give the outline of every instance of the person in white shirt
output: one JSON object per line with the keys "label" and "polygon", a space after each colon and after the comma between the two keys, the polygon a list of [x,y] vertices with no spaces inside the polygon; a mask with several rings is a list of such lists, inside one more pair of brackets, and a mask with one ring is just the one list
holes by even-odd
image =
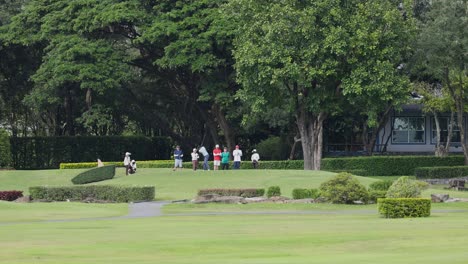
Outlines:
{"label": "person in white shirt", "polygon": [[234,152],[233,150],[234,164],[233,169],[240,169],[241,158],[242,156],[242,152],[239,148],[239,145],[236,145]]}
{"label": "person in white shirt", "polygon": [[199,156],[197,152],[197,149],[195,148],[193,148],[193,152],[191,153],[192,161],[193,170],[196,171],[198,166],[198,162]]}
{"label": "person in white shirt", "polygon": [[251,159],[253,166],[254,169],[257,169],[258,167],[258,165],[260,157],[256,150],[257,149],[253,149]]}
{"label": "person in white shirt", "polygon": [[126,175],[128,175],[130,168],[131,164],[131,160],[130,157],[131,153],[127,152],[125,154],[124,162],[123,162],[125,167],[126,173]]}
{"label": "person in white shirt", "polygon": [[136,173],[137,167],[136,162],[135,160],[131,160],[131,164],[130,162],[131,166],[130,164],[131,170],[129,172],[131,173],[129,174],[133,174]]}

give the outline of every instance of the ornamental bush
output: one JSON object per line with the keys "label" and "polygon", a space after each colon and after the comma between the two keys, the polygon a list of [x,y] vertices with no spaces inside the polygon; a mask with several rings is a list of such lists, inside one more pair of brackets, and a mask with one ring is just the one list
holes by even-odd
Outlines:
{"label": "ornamental bush", "polygon": [[386,192],[388,191],[376,190],[369,190],[369,202],[372,203],[376,203],[379,198],[385,198],[386,196]]}
{"label": "ornamental bush", "polygon": [[468,166],[439,166],[437,167],[420,167],[415,169],[415,174],[416,178],[421,179],[437,179],[456,178],[461,177],[468,176]]}
{"label": "ornamental bush", "polygon": [[388,198],[419,198],[421,195],[421,190],[416,181],[407,176],[404,176],[399,178],[391,185],[386,194],[387,199]]}
{"label": "ornamental bush", "polygon": [[202,189],[198,191],[198,195],[201,196],[201,195],[216,194],[223,196],[239,196],[247,198],[254,197],[259,197],[264,195],[265,191],[264,189],[260,188],[255,188],[235,189],[225,189],[219,188],[217,189]]}
{"label": "ornamental bush", "polygon": [[108,165],[106,166],[93,168],[79,174],[70,180],[75,184],[83,184],[102,181],[106,180],[111,179],[115,176],[115,165]]}
{"label": "ornamental bush", "polygon": [[369,190],[382,191],[387,191],[391,185],[392,185],[394,181],[390,180],[381,180],[374,182],[369,185]]}
{"label": "ornamental bush", "polygon": [[79,186],[68,186],[58,187],[38,186],[29,188],[30,195],[33,200],[56,201],[82,201],[88,199],[113,202],[122,202],[147,201],[154,200],[155,196],[155,186],[129,186],[107,185],[81,185]]}
{"label": "ornamental bush", "polygon": [[267,197],[269,198],[275,196],[279,196],[281,195],[281,191],[279,186],[270,186],[267,191]]}
{"label": "ornamental bush", "polygon": [[431,206],[431,200],[426,198],[379,198],[378,201],[378,208],[379,212],[383,217],[388,218],[396,218],[419,217],[426,217],[430,216]]}
{"label": "ornamental bush", "polygon": [[304,199],[308,198],[317,199],[319,196],[319,190],[317,189],[309,189],[295,188],[297,189],[293,189],[292,194],[293,199]]}
{"label": "ornamental bush", "polygon": [[364,185],[363,185],[352,175],[348,173],[339,173],[339,174],[327,181],[321,184],[319,189],[320,191],[320,196],[324,198],[328,201],[333,203],[344,204],[351,204],[355,201],[367,202],[368,198],[368,193]]}
{"label": "ornamental bush", "polygon": [[0,200],[9,201],[13,201],[21,197],[23,197],[23,191],[19,191],[13,190],[11,191],[0,191]]}
{"label": "ornamental bush", "polygon": [[2,129],[0,129],[0,168],[4,167],[8,167],[11,166],[12,160],[11,150],[10,141],[9,135],[6,130]]}

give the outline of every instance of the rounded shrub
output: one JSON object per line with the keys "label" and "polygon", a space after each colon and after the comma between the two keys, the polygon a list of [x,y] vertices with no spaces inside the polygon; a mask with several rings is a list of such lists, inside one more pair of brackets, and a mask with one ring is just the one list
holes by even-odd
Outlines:
{"label": "rounded shrub", "polygon": [[365,186],[363,185],[352,175],[348,173],[340,173],[331,179],[321,184],[320,189],[319,187],[321,197],[325,198],[329,202],[341,204],[351,204],[355,201],[367,202],[368,198],[368,193]]}
{"label": "rounded shrub", "polygon": [[267,197],[269,198],[275,196],[279,196],[281,195],[281,191],[279,186],[270,186],[267,191]]}
{"label": "rounded shrub", "polygon": [[393,183],[395,181],[389,180],[380,180],[375,182],[374,182],[369,185],[369,190],[378,191],[387,191]]}
{"label": "rounded shrub", "polygon": [[3,167],[7,167],[11,166],[12,160],[11,150],[10,141],[9,135],[5,129],[0,129],[0,168]]}
{"label": "rounded shrub", "polygon": [[317,199],[319,196],[319,190],[317,189],[311,189],[295,188],[297,189],[293,189],[292,194],[293,199],[304,199],[308,198]]}
{"label": "rounded shrub", "polygon": [[386,194],[387,199],[388,198],[419,198],[421,195],[421,190],[416,181],[411,179],[410,177],[404,176],[402,177],[401,177],[391,185]]}
{"label": "rounded shrub", "polygon": [[261,156],[262,161],[263,160],[285,160],[288,158],[289,152],[289,147],[286,141],[279,137],[273,136],[264,140],[257,144],[257,148],[258,152]]}

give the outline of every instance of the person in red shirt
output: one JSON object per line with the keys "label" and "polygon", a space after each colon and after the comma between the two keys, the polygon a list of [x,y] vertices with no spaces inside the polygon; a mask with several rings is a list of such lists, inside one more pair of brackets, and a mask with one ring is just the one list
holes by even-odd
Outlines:
{"label": "person in red shirt", "polygon": [[221,154],[222,152],[220,148],[219,149],[219,145],[216,145],[215,149],[213,150],[214,162],[214,170],[218,170],[221,163]]}

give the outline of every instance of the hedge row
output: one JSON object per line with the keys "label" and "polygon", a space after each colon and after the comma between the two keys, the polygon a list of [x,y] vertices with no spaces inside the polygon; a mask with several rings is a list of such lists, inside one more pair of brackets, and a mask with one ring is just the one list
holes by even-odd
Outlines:
{"label": "hedge row", "polygon": [[[322,160],[322,170],[337,172],[347,172],[355,175],[366,176],[383,176],[414,175],[416,167],[452,166],[463,165],[463,156],[451,156],[442,158],[430,156],[373,156],[371,157],[326,158]],[[287,160],[285,161],[260,161],[259,169],[303,169],[303,160]],[[137,159],[138,168],[170,168],[174,166],[173,160],[158,160],[138,161]],[[87,168],[97,165],[96,161],[92,163],[68,164],[61,164],[60,168]],[[251,162],[247,161],[241,162],[241,169],[253,169]],[[122,161],[106,162],[104,164],[114,164],[118,166],[124,166]],[[191,162],[184,162],[183,166],[187,168],[191,168]],[[201,160],[199,163],[199,169],[203,168]],[[209,162],[211,169],[214,163]]]}
{"label": "hedge row", "polygon": [[304,199],[308,198],[317,199],[319,196],[319,190],[317,189],[311,189],[295,188],[297,189],[293,189],[292,194],[293,199]]}
{"label": "hedge row", "polygon": [[56,187],[38,186],[29,188],[30,195],[33,200],[56,201],[81,201],[89,199],[97,200],[101,201],[118,202],[145,201],[154,200],[155,196],[155,186],[149,186],[139,187],[135,186],[129,187],[125,186],[105,185],[83,185],[81,186],[70,186]]}
{"label": "hedge row", "polygon": [[251,197],[259,197],[264,195],[265,194],[265,190],[260,188],[256,188],[236,189],[225,189],[219,188],[217,189],[202,189],[197,192],[199,196],[203,195],[216,194],[224,196],[232,196]]}
{"label": "hedge row", "polygon": [[11,191],[0,191],[0,200],[9,201],[13,201],[21,197],[23,197],[23,191],[19,191],[13,190]]}
{"label": "hedge row", "polygon": [[378,208],[379,212],[383,217],[388,218],[396,218],[419,217],[426,217],[430,216],[431,206],[431,200],[426,198],[382,198],[378,200]]}
{"label": "hedge row", "polygon": [[367,171],[369,175],[376,176],[387,176],[410,175],[414,175],[415,169],[419,167],[451,166],[463,165],[464,161],[463,156],[436,157],[432,156],[372,156],[370,157],[360,157],[338,158],[326,158],[322,160],[322,170],[363,170]]}
{"label": "hedge row", "polygon": [[63,136],[57,137],[34,137],[10,138],[12,152],[13,166],[17,169],[45,169],[58,168],[60,163],[69,162],[81,162],[100,159],[103,160],[118,161],[123,160],[125,152],[132,152],[132,157],[136,160],[169,159],[172,151],[172,143],[170,139],[165,137],[154,137],[152,138],[140,136],[75,136],[73,137]]}
{"label": "hedge row", "polygon": [[454,166],[450,167],[446,166],[443,166],[439,167],[424,167],[416,168],[415,171],[415,175],[418,179],[422,179],[453,178],[463,177],[468,176],[468,166]]}
{"label": "hedge row", "polygon": [[79,174],[73,178],[71,180],[73,184],[83,184],[102,181],[106,180],[111,179],[115,176],[115,170],[116,166],[114,165],[108,165],[106,166],[93,168]]}

